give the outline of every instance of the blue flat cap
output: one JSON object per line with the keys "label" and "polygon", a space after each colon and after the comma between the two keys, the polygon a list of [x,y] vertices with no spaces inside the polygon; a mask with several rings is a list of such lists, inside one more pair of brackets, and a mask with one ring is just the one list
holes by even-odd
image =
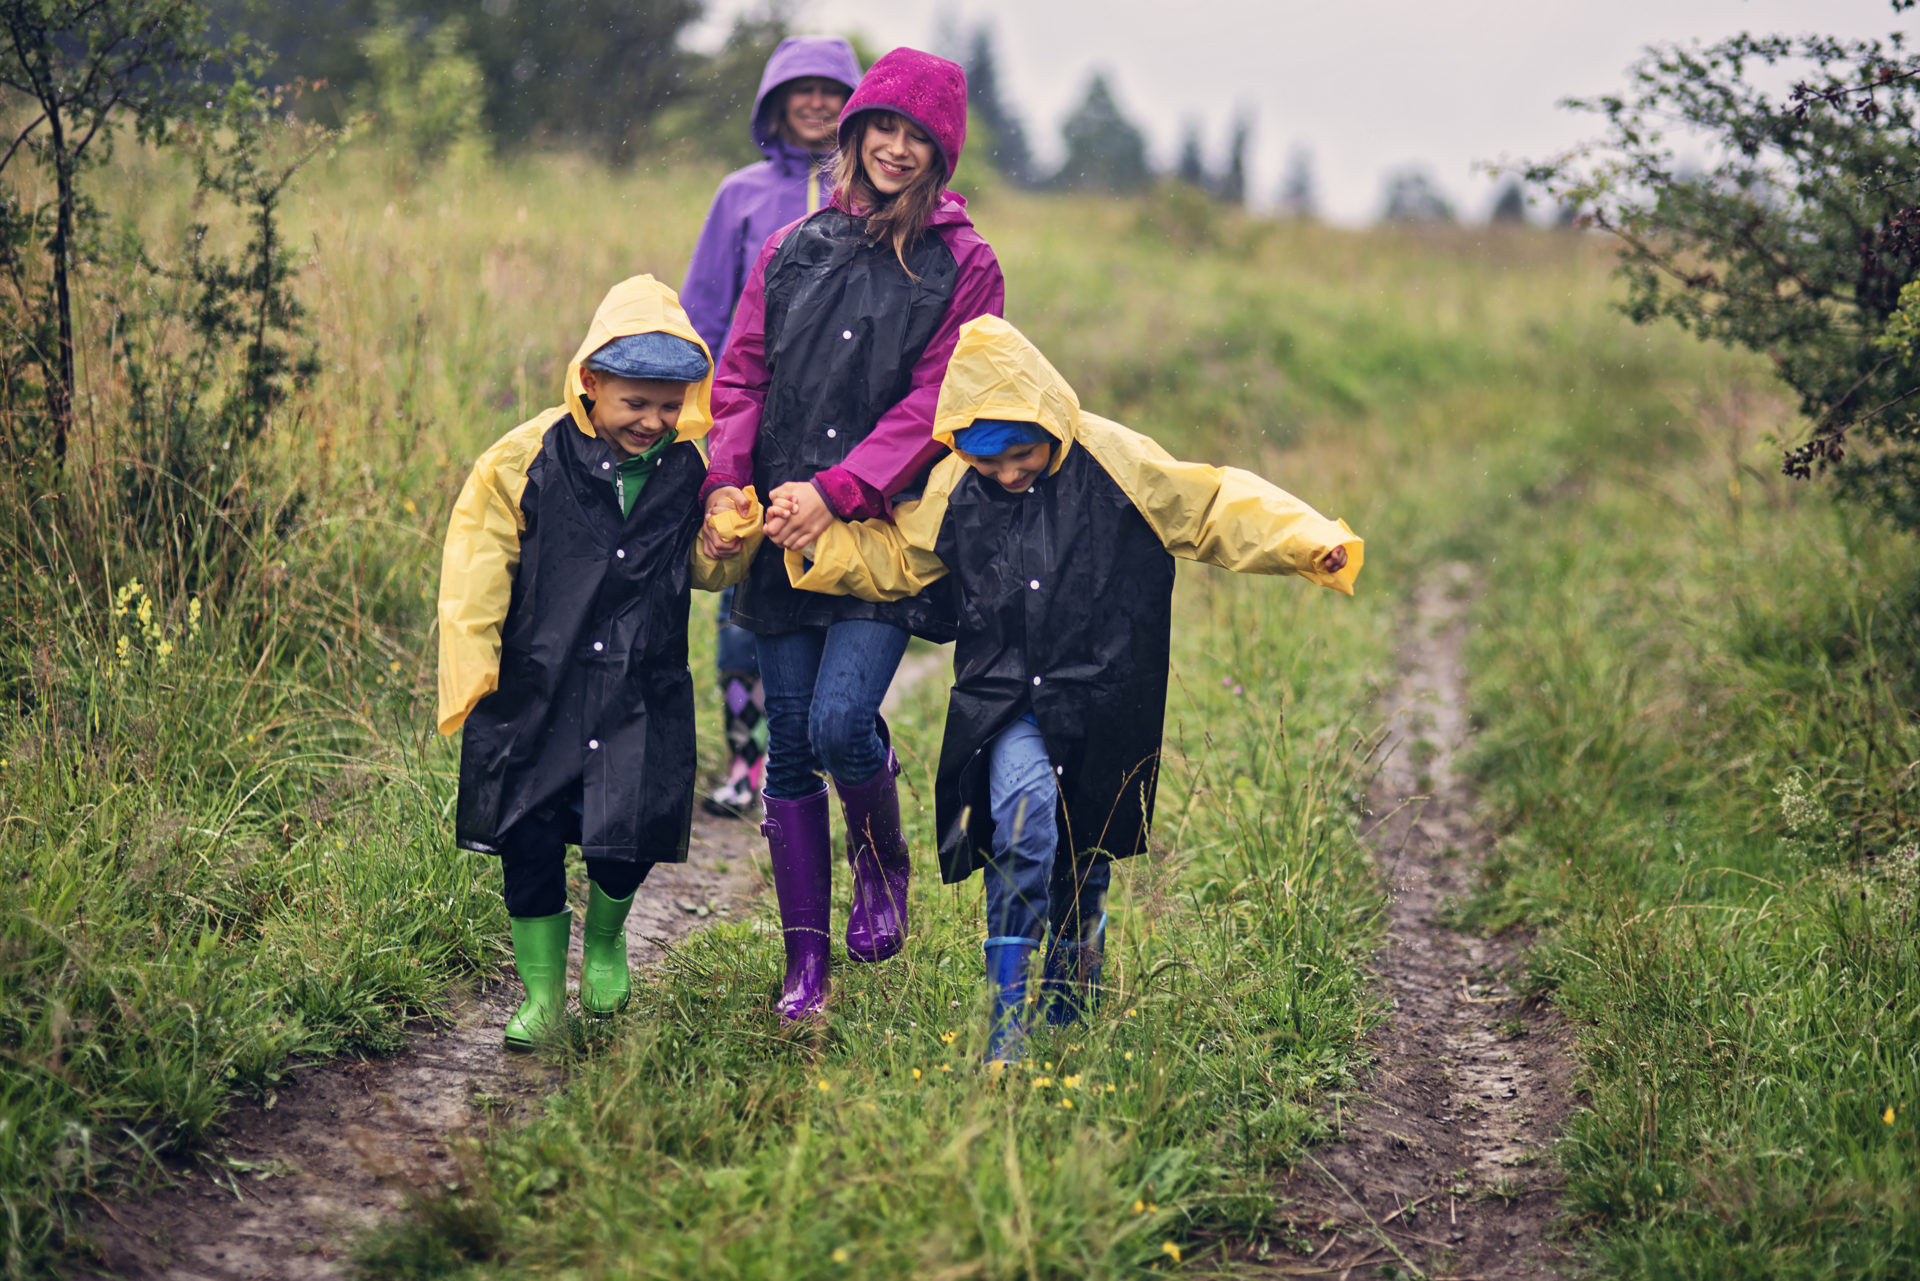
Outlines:
{"label": "blue flat cap", "polygon": [[616,338],[595,351],[584,363],[588,368],[621,378],[689,382],[705,379],[710,367],[707,357],[697,343],[669,333],[655,331]]}

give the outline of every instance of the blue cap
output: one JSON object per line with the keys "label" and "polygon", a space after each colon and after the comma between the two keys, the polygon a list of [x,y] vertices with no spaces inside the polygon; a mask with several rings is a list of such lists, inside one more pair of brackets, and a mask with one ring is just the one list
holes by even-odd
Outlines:
{"label": "blue cap", "polygon": [[685,382],[698,382],[706,377],[710,367],[707,356],[697,343],[666,332],[654,331],[616,338],[596,350],[584,363],[585,367],[621,378]]}
{"label": "blue cap", "polygon": [[964,453],[978,457],[990,457],[1022,445],[1052,441],[1052,436],[1036,423],[989,419],[975,419],[970,426],[954,431],[954,448]]}

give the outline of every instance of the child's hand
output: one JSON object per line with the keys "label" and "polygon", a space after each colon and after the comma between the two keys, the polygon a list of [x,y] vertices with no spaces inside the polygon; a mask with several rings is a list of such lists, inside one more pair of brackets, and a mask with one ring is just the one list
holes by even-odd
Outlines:
{"label": "child's hand", "polygon": [[[738,555],[742,548],[741,539],[720,537],[707,521],[703,521],[700,531],[701,550],[708,558],[717,560],[728,559]],[[709,518],[718,510],[731,507],[745,517],[751,510],[750,501],[741,489],[731,486],[724,486],[710,494],[707,500],[705,513]]]}
{"label": "child's hand", "polygon": [[779,547],[798,550],[811,545],[834,520],[833,512],[810,482],[790,482],[779,486],[770,493],[765,525],[767,537]]}
{"label": "child's hand", "polygon": [[1337,573],[1343,569],[1348,562],[1348,554],[1344,546],[1336,546],[1323,556],[1322,561],[1319,567],[1322,572],[1331,573]]}

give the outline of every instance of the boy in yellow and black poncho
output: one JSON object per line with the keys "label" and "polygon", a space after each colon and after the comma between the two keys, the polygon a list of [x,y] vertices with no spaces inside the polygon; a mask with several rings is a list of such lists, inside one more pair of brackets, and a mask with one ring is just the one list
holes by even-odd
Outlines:
{"label": "boy in yellow and black poncho", "polygon": [[803,552],[787,552],[788,575],[798,587],[890,601],[950,576],[960,614],[954,680],[935,787],[942,877],[953,884],[984,868],[988,910],[987,969],[998,993],[990,1059],[1018,1055],[1027,964],[1044,939],[1049,1021],[1076,1019],[1101,970],[1109,860],[1141,852],[1151,822],[1168,676],[1175,556],[1245,572],[1292,573],[1349,595],[1362,561],[1362,541],[1348,529],[1250,472],[1176,460],[1145,436],[1081,410],[1071,387],[1018,331],[999,317],[981,317],[963,326],[939,399],[933,435],[956,452],[934,469],[921,500],[896,506],[893,522],[835,523]]}
{"label": "boy in yellow and black poncho", "polygon": [[655,862],[685,860],[695,779],[694,706],[686,653],[690,587],[719,588],[728,567],[700,560],[693,547],[701,516],[696,497],[707,471],[696,441],[710,428],[711,357],[669,287],[639,275],[610,290],[566,374],[564,402],[513,430],[479,457],[456,503],[446,536],[440,590],[439,729],[463,734],[455,835],[459,847],[500,857],[515,960],[527,997],[504,1031],[508,1045],[524,1048],[561,1020],[571,915],[565,899],[564,847],[580,845],[590,878],[579,1000],[586,1014],[612,1014],[630,997],[624,925],[635,891]]}

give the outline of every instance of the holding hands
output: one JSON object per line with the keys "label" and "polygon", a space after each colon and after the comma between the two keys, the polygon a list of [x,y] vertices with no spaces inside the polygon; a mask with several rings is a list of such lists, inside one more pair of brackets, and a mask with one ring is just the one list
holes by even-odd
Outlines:
{"label": "holding hands", "polygon": [[812,544],[836,517],[815,487],[810,482],[788,482],[777,487],[769,494],[769,506],[766,519],[766,536],[782,549],[800,550]]}

